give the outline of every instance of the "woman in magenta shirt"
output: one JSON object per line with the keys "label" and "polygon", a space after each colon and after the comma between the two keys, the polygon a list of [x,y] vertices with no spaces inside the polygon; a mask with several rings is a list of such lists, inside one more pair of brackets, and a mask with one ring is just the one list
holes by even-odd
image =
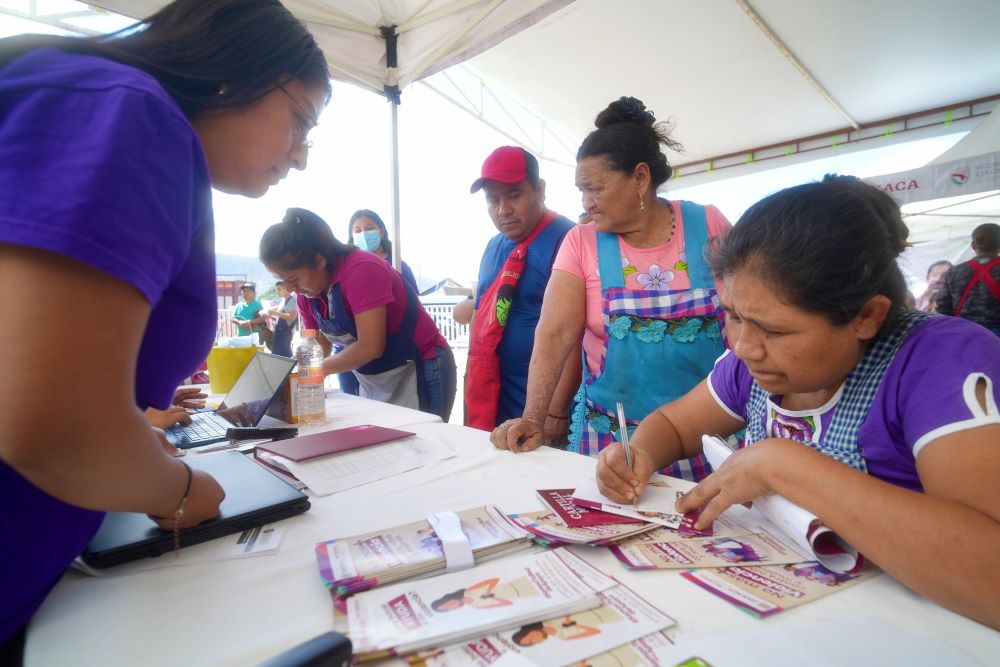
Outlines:
{"label": "woman in magenta shirt", "polygon": [[[303,328],[320,330],[325,335],[318,339],[325,349],[324,371],[327,375],[352,371],[358,380],[361,396],[436,414],[448,421],[456,393],[456,369],[452,351],[419,301],[392,266],[375,255],[341,243],[322,219],[306,209],[289,209],[284,220],[265,231],[260,244],[260,257],[268,269],[296,292]],[[335,354],[330,354],[333,344],[343,348]]]}

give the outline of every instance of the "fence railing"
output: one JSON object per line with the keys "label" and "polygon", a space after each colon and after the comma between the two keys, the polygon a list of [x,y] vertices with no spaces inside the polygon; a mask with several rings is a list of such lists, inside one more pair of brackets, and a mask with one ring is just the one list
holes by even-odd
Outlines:
{"label": "fence railing", "polygon": [[[423,304],[425,309],[432,318],[441,334],[453,348],[467,348],[469,343],[469,325],[459,325],[452,317],[452,309],[457,301],[444,302],[440,300]],[[218,309],[218,318],[217,338],[230,338],[238,335],[237,325],[231,321],[234,314],[234,309]]]}

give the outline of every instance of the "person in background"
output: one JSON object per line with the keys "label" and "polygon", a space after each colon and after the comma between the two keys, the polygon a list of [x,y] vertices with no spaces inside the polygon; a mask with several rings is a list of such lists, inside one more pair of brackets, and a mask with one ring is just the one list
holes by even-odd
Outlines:
{"label": "person in background", "polygon": [[[303,328],[320,330],[324,335],[317,338],[327,354],[322,365],[326,374],[352,372],[359,379],[360,396],[436,414],[448,422],[456,391],[456,368],[452,351],[413,291],[388,263],[370,253],[360,251],[337,240],[327,224],[315,214],[304,209],[294,208],[288,210],[283,221],[268,228],[261,238],[259,256],[266,267],[296,293]],[[333,343],[342,348],[335,354],[330,354]]]}
{"label": "person in background", "polygon": [[[388,236],[387,229],[382,219],[373,211],[366,209],[360,209],[351,216],[349,224],[349,234],[350,244],[363,250],[371,252],[392,264],[392,243]],[[405,282],[419,294],[419,289],[414,275],[408,264],[401,260],[400,272]]]}
{"label": "person in background", "polygon": [[287,289],[283,281],[279,280],[274,284],[281,303],[268,311],[268,316],[275,319],[275,326],[272,353],[291,358],[293,354],[291,347],[292,338],[298,319],[297,297]]}
{"label": "person in background", "polygon": [[[577,225],[568,233],[553,267],[537,331],[528,384],[528,397],[523,417],[501,425],[492,435],[495,446],[516,451],[537,448],[549,404],[566,358],[582,337],[587,367],[571,413],[569,450],[592,456],[621,437],[616,403],[621,400],[628,425],[634,425],[663,403],[685,394],[705,376],[724,349],[716,283],[704,255],[707,246],[730,229],[729,223],[715,207],[659,198],[656,192],[673,173],[662,148],[680,149],[663,123],[658,123],[642,102],[627,96],[611,103],[595,120],[597,129],[585,138],[577,154],[576,181],[592,224]],[[699,457],[674,463],[667,474],[696,480],[705,475],[708,463]]]}
{"label": "person in background", "polygon": [[927,287],[923,293],[915,300],[915,305],[916,309],[927,312],[936,312],[936,298],[943,281],[944,277],[952,266],[951,262],[947,260],[938,260],[929,266],[926,276],[927,280]]}
{"label": "person in background", "polygon": [[[360,209],[351,216],[348,228],[348,245],[371,252],[392,264],[392,243],[388,237],[387,229],[381,218],[373,211],[366,209]],[[359,395],[359,382],[352,372],[337,373],[338,381],[343,392],[353,395]],[[409,285],[419,294],[419,289],[414,275],[407,263],[401,260],[400,272],[405,282]],[[334,350],[339,352],[342,348],[334,345]]]}
{"label": "person in background", "polygon": [[[187,467],[142,415],[145,407],[168,408],[180,383],[206,358],[218,329],[211,189],[258,198],[293,169],[307,166],[306,136],[331,93],[326,59],[307,29],[276,0],[175,0],[136,27],[111,36],[87,38],[30,35],[0,41],[0,247],[0,285],[32,285],[6,297],[21,326],[0,331],[0,491],[0,664],[20,664],[26,625],[48,593],[96,533],[107,510],[149,514],[164,530],[187,528],[217,515],[224,491],[210,475]],[[74,309],[72,331],[75,354],[66,354],[66,312],[51,305],[65,302],[67,284],[103,307]]]}
{"label": "person in background", "polygon": [[[539,176],[538,160],[521,147],[503,146],[493,151],[483,163],[480,176],[471,186],[472,193],[484,190],[489,217],[499,233],[488,242],[481,261],[475,300],[465,385],[465,425],[488,431],[523,412],[527,390],[528,372],[542,300],[556,254],[564,237],[573,226],[571,221],[545,207],[545,182]],[[547,444],[565,444],[570,398],[581,373],[575,356],[564,368],[568,378],[563,392],[547,409],[545,440]]]}
{"label": "person in background", "polygon": [[936,300],[937,312],[964,318],[981,325],[1000,337],[1000,225],[985,222],[974,229],[972,235],[972,247],[975,257],[950,269],[945,276]]}
{"label": "person in background", "polygon": [[631,438],[634,468],[627,468],[621,446],[605,448],[598,464],[598,488],[613,500],[630,503],[639,498],[653,470],[702,451],[702,434],[729,435],[746,428],[746,445],[677,502],[676,512],[701,511],[696,527],[707,527],[728,507],[776,493],[820,517],[827,527],[898,581],[944,606],[994,628],[1000,628],[1000,569],[994,565],[1000,545],[1000,340],[982,328],[962,320],[901,308],[906,284],[895,260],[905,248],[908,231],[890,195],[852,177],[827,177],[823,181],[785,189],[749,207],[713,259],[713,268],[725,283],[723,300],[731,349],[690,393],[648,415]]}
{"label": "person in background", "polygon": [[262,315],[263,307],[256,297],[256,287],[254,283],[244,283],[241,287],[241,294],[242,300],[235,308],[232,321],[238,325],[238,336],[248,336],[252,334],[254,329],[265,322],[266,316]]}

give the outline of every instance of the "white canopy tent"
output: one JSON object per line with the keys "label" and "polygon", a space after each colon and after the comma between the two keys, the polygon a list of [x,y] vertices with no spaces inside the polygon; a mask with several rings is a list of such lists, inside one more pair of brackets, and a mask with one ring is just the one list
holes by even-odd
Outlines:
{"label": "white canopy tent", "polygon": [[[996,39],[1000,3],[993,0],[954,0],[948,4],[906,0],[841,0],[837,2],[770,0],[284,0],[286,5],[309,25],[324,49],[335,77],[387,95],[390,101],[389,130],[394,133],[399,90],[440,71],[455,100],[477,115],[485,115],[484,87],[503,93],[560,131],[564,159],[592,127],[592,117],[611,100],[621,95],[639,96],[661,118],[676,117],[676,132],[688,152],[671,160],[690,185],[731,167],[729,174],[852,149],[867,142],[891,142],[908,133],[923,135],[969,129],[1000,100],[1000,40]],[[98,0],[97,5],[133,17],[149,15],[166,0]],[[467,90],[446,69],[464,61],[478,90]],[[394,198],[395,251],[400,251],[398,194]],[[395,139],[391,159],[393,192],[399,193]],[[547,147],[520,141],[544,158]]]}

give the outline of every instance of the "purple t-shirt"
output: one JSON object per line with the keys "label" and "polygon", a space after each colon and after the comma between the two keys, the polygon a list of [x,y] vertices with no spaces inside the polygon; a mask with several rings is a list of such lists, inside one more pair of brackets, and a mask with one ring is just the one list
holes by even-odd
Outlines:
{"label": "purple t-shirt", "polygon": [[[1000,339],[984,328],[958,318],[938,316],[918,325],[903,342],[889,366],[859,432],[858,440],[871,475],[893,484],[914,490],[923,490],[914,461],[923,447],[944,435],[989,424],[1000,424]],[[771,437],[789,437],[801,441],[822,442],[841,392],[837,391],[827,404],[815,410],[794,412],[781,409],[779,396],[770,396],[763,420]],[[734,417],[746,422],[752,377],[743,362],[727,351],[717,362],[709,378],[709,389],[721,406]],[[975,399],[974,389],[979,378],[986,379],[990,401],[985,412]]]}
{"label": "purple t-shirt", "polygon": [[[55,252],[97,268],[137,288],[153,307],[138,357],[135,396],[138,407],[167,407],[178,384],[204,361],[214,337],[217,317],[211,191],[205,159],[195,131],[173,100],[153,78],[140,71],[96,57],[68,54],[52,49],[39,49],[14,60],[0,72],[0,242]],[[38,489],[4,463],[0,462],[0,529],[4,544],[0,557],[0,644],[25,624],[74,557],[79,554],[99,527],[104,514],[67,505]],[[86,378],[62,377],[62,381],[80,382],[81,400],[86,400]]]}

